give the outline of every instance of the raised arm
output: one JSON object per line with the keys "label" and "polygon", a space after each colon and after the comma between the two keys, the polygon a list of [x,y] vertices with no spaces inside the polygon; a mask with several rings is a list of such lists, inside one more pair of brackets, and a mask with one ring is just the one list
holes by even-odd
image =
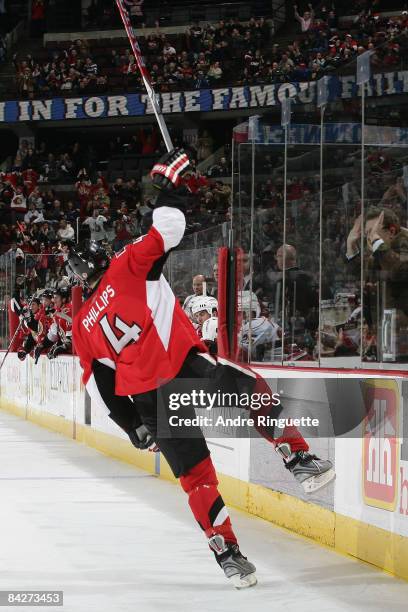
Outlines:
{"label": "raised arm", "polygon": [[151,172],[151,177],[154,185],[159,191],[153,214],[153,227],[161,234],[164,244],[165,252],[177,246],[182,240],[186,226],[184,214],[187,191],[186,187],[182,185],[182,175],[186,173],[190,166],[189,159],[183,149],[175,149],[164,155],[153,168]]}
{"label": "raised arm", "polygon": [[298,12],[298,8],[297,5],[294,5],[294,15],[296,19],[300,22],[302,21],[302,20]]}
{"label": "raised arm", "polygon": [[159,278],[169,252],[178,246],[184,235],[186,224],[184,213],[186,198],[188,191],[186,187],[182,185],[181,176],[189,167],[189,161],[187,155],[181,150],[175,150],[162,157],[154,167],[151,174],[153,183],[158,190],[158,195],[154,206],[152,226],[147,235],[135,241],[131,247],[131,257],[133,274],[147,274],[148,280],[155,280]]}

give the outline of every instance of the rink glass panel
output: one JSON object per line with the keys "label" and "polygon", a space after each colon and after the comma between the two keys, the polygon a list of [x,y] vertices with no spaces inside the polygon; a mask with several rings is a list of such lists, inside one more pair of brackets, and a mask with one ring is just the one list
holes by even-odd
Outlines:
{"label": "rink glass panel", "polygon": [[[360,257],[350,263],[347,258],[347,238],[361,210],[361,111],[359,103],[337,100],[326,105],[323,116],[323,161],[321,227],[321,276],[320,283],[319,332],[315,350],[321,364],[326,364],[332,367],[355,367],[361,364],[361,328],[360,309],[362,290]],[[349,128],[344,121],[345,113],[350,117]],[[355,66],[347,72],[352,74]]]}
{"label": "rink glass panel", "polygon": [[[365,196],[364,233],[366,237],[364,244],[363,275],[363,313],[362,348],[364,361],[377,361],[387,363],[408,363],[408,189],[408,147],[395,144],[395,130],[385,130],[381,134],[376,128],[366,127],[365,181]],[[372,240],[375,222],[374,213],[377,210],[383,211],[385,216],[382,231],[391,243],[391,249],[383,253],[382,257],[388,259],[385,268],[378,272],[376,268],[376,255],[373,255]],[[384,144],[377,143],[381,139]]]}
{"label": "rink glass panel", "polygon": [[0,349],[4,350],[8,347],[10,339],[9,321],[8,312],[8,307],[11,297],[13,296],[16,279],[16,259],[12,254],[6,253],[0,256]]}
{"label": "rink glass panel", "polygon": [[[349,145],[327,138],[324,147],[324,183],[330,174],[338,173],[340,180],[335,182],[335,196],[331,190],[331,180],[325,186],[325,195],[323,204],[324,246],[323,268],[322,287],[326,300],[322,300],[320,361],[321,365],[358,366],[368,367],[383,363],[385,367],[406,363],[408,355],[407,321],[408,244],[406,232],[407,223],[408,149],[407,129],[398,127],[398,115],[391,106],[380,106],[373,94],[380,85],[377,75],[407,68],[407,43],[405,35],[393,39],[400,45],[398,63],[389,64],[390,48],[388,44],[380,45],[370,60],[371,79],[367,84],[353,86],[354,97],[348,100],[334,99],[327,105],[324,117],[327,126],[347,120],[350,126],[358,126],[359,132],[353,127],[355,144]],[[379,234],[385,241],[388,255],[374,256],[370,230],[381,212],[387,215]],[[345,256],[348,240],[361,229],[360,237],[349,251],[361,252],[351,260]],[[356,76],[358,63],[353,60],[339,70],[339,76]],[[390,82],[383,81],[381,86],[390,88]],[[389,224],[395,226],[390,232]]]}
{"label": "rink glass panel", "polygon": [[186,297],[193,293],[192,283],[193,277],[202,274],[206,280],[206,285],[205,289],[207,294],[216,296],[217,290],[217,275],[218,247],[227,246],[229,225],[225,223],[190,235],[185,236],[179,248],[171,253],[165,266],[164,273],[181,305],[182,305]]}
{"label": "rink glass panel", "polygon": [[[277,287],[281,289],[283,306],[280,326],[284,329],[283,362],[314,361],[318,358],[316,350],[319,322],[319,242],[320,222],[319,218],[320,204],[320,147],[316,145],[304,145],[296,143],[296,135],[289,129],[289,140],[287,156],[287,166],[286,223],[286,237],[282,235],[282,241],[275,255],[275,261],[277,276]],[[282,246],[285,242],[287,246],[284,262]]]}
{"label": "rink glass panel", "polygon": [[[284,147],[280,145],[253,144],[249,142],[237,144],[236,149],[237,164],[234,175],[233,206],[233,220],[234,242],[238,250],[238,275],[237,279],[238,301],[238,334],[237,343],[238,359],[245,362],[256,361],[279,362],[283,359],[280,338],[274,338],[268,323],[282,321],[282,296],[276,289],[277,272],[276,267],[276,252],[281,243],[284,222],[282,199],[284,179],[283,175]],[[261,320],[264,316],[266,320],[262,326]]]}
{"label": "rink glass panel", "polygon": [[[378,364],[405,364],[408,360],[408,241],[405,229],[408,225],[408,149],[404,143],[404,136],[398,128],[365,126],[364,167],[361,152],[361,105],[347,110],[354,121],[344,124],[345,108],[343,102],[336,101],[327,105],[324,117],[323,147],[315,137],[313,144],[303,142],[296,122],[288,132],[286,206],[283,193],[284,145],[259,142],[238,144],[235,148],[233,217],[234,243],[242,251],[243,273],[238,278],[238,291],[251,290],[260,303],[261,315],[280,329],[285,341],[254,342],[252,326],[241,320],[238,340],[240,361],[338,367],[368,367]],[[386,221],[380,229],[394,261],[381,267],[373,254],[370,239],[375,207],[384,212],[396,227],[389,229]],[[361,254],[350,260],[346,257],[348,239],[361,213],[362,236],[354,244]],[[282,265],[282,253],[278,251],[285,241],[287,246],[285,271]],[[250,313],[238,313],[239,318],[256,317],[252,308]],[[321,130],[319,123],[309,129]],[[269,133],[264,127],[262,135]]]}

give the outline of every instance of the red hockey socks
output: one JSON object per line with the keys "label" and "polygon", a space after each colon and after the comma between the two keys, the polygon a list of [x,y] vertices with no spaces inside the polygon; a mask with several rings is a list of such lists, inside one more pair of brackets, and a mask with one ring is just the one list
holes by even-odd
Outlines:
{"label": "red hockey socks", "polygon": [[186,474],[180,477],[180,482],[182,487],[189,497],[189,504],[195,518],[208,538],[214,535],[219,534],[223,536],[227,542],[237,543],[236,537],[233,531],[227,509],[217,488],[218,482],[215,470],[210,456],[195,466]]}
{"label": "red hockey socks", "polygon": [[274,442],[275,447],[280,444],[285,443],[289,443],[292,452],[303,451],[309,451],[309,446],[306,441],[301,435],[295,426],[285,427],[285,428],[281,437],[275,439]]}
{"label": "red hockey socks", "polygon": [[[273,406],[272,404],[268,406],[262,406],[260,410],[256,410],[251,411],[251,416],[255,421],[255,427],[260,435],[276,446],[283,443],[289,443],[292,452],[309,450],[309,446],[297,428],[293,426],[286,426],[282,435],[278,438],[272,437],[271,433],[269,433],[267,426],[257,424],[257,415],[266,416],[273,418],[279,418],[280,408],[279,406]],[[271,395],[271,390],[264,379],[257,374],[257,377],[253,393],[265,394]]]}

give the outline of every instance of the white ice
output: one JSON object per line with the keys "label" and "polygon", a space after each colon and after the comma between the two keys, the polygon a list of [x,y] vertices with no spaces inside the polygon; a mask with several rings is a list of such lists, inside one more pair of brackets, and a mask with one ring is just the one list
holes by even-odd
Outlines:
{"label": "white ice", "polygon": [[236,591],[226,580],[208,550],[203,536],[190,514],[185,495],[180,488],[99,453],[94,450],[8,414],[0,412],[0,590],[47,589],[64,591],[64,608],[50,608],[67,612],[226,612],[273,611],[298,612],[379,611],[400,612],[408,610],[408,585],[367,565],[341,555],[244,513],[232,511],[232,518],[243,552],[257,565],[259,585],[245,591]]}

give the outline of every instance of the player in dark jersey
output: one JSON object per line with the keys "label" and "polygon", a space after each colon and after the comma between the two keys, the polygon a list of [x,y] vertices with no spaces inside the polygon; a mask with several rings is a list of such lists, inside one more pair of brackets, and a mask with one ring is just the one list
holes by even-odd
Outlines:
{"label": "player in dark jersey", "polygon": [[[106,408],[108,414],[127,434],[137,448],[147,448],[157,444],[188,496],[191,510],[208,539],[209,544],[225,574],[238,589],[256,584],[255,568],[240,552],[227,510],[217,488],[218,482],[206,442],[199,428],[168,428],[170,412],[168,398],[175,380],[182,384],[187,379],[211,380],[213,388],[236,389],[239,384],[250,392],[259,382],[253,372],[221,359],[218,363],[210,356],[175,297],[161,271],[170,251],[179,244],[184,234],[186,224],[184,214],[185,192],[180,183],[180,173],[188,167],[188,160],[184,152],[176,150],[164,156],[152,171],[153,181],[160,189],[153,213],[153,224],[147,235],[126,246],[110,260],[100,244],[91,241],[70,253],[67,263],[71,273],[93,291],[73,320],[73,338],[84,372],[83,379],[88,391],[97,402]],[[316,478],[331,471],[331,464],[317,459],[307,453],[308,446],[297,431],[283,439],[273,440],[273,432],[261,431],[263,435],[283,449],[282,455],[297,479],[301,467],[307,468],[307,479]],[[194,408],[188,406],[178,411],[181,418],[195,418]]]}

